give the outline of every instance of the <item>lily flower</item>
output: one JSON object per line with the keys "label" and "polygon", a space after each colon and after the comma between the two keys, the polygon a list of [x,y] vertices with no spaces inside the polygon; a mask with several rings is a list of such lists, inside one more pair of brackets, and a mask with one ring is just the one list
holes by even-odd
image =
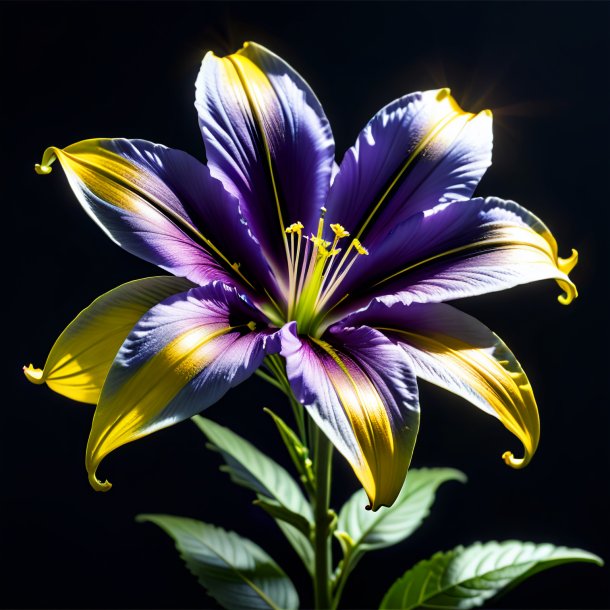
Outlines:
{"label": "lily flower", "polygon": [[463,111],[447,89],[414,93],[391,102],[370,119],[338,167],[334,160],[334,139],[322,106],[304,79],[279,57],[258,44],[248,43],[227,58],[207,53],[196,82],[196,105],[208,165],[188,154],[142,140],[94,139],[46,150],[36,172],[47,175],[58,160],[76,196],[88,214],[112,240],[130,252],[174,275],[134,280],[103,295],[77,316],[55,343],[44,368],[23,367],[27,378],[77,401],[97,404],[85,457],[90,481],[95,490],[110,489],[96,474],[102,459],[118,447],[202,412],[266,362],[280,363],[296,398],[349,463],[367,493],[372,510],[393,504],[406,476],[419,428],[418,377],[452,391],[499,420],[523,444],[523,457],[504,452],[505,463],[518,469],[530,462],[539,441],[539,415],[530,383],[512,352],[488,327],[445,302],[545,279],[556,279],[563,293],[558,300],[567,305],[578,293],[568,274],[577,262],[577,253],[560,259],[555,239],[542,221],[515,202],[471,196],[492,159],[492,113]]}

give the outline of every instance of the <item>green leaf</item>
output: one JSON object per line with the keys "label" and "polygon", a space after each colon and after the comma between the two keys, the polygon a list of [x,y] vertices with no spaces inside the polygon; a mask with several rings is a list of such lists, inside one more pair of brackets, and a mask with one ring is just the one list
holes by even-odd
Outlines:
{"label": "green leaf", "polygon": [[177,550],[191,572],[206,589],[209,595],[215,598],[222,607],[233,610],[268,609],[297,609],[299,604],[298,595],[291,581],[274,561],[255,543],[234,533],[215,526],[191,519],[166,515],[149,515],[138,515],[137,520],[141,522],[147,521],[156,524],[175,540]]}
{"label": "green leaf", "polygon": [[255,505],[260,507],[271,516],[278,521],[282,521],[291,525],[294,527],[307,537],[309,537],[311,532],[311,527],[309,522],[304,517],[286,509],[274,501],[262,498],[260,498],[254,501]]}
{"label": "green leaf", "polygon": [[301,441],[294,431],[278,416],[268,408],[262,409],[271,416],[279,431],[280,435],[299,474],[304,485],[312,492],[315,488],[315,478],[313,473],[312,462],[309,456],[309,450]]}
{"label": "green leaf", "polygon": [[[344,547],[354,546],[360,552],[383,548],[400,542],[418,528],[429,513],[437,488],[444,482],[453,480],[465,482],[467,477],[456,469],[440,468],[426,469],[410,469],[403,487],[395,503],[389,508],[384,507],[375,512],[364,510],[368,499],[363,489],[356,492],[343,506],[339,515],[336,534]],[[344,533],[348,534],[347,539]]]}
{"label": "green leaf", "polygon": [[465,548],[460,546],[450,552],[439,552],[430,559],[417,564],[394,583],[381,602],[380,610],[391,609],[409,610],[419,607],[441,609],[455,609],[464,610],[480,606],[487,600],[504,590],[510,589],[536,573],[563,564],[573,562],[586,562],[603,565],[601,558],[586,551],[544,544],[515,541],[478,543]]}
{"label": "green leaf", "polygon": [[[286,470],[247,441],[227,428],[199,415],[191,418],[209,440],[214,448],[220,452],[226,464],[225,470],[234,482],[256,492],[260,499],[271,499],[286,511],[290,511],[310,522],[313,518],[311,508],[298,485]],[[309,571],[313,571],[313,552],[309,539],[293,526],[283,521],[278,521],[278,525]]]}

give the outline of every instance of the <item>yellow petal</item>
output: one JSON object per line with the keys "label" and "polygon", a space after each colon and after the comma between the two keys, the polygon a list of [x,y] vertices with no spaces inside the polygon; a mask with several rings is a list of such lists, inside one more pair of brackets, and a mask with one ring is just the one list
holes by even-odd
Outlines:
{"label": "yellow petal", "polygon": [[173,294],[188,290],[193,284],[182,278],[160,276],[136,280],[117,287],[98,298],[72,321],[56,341],[47,359],[44,369],[37,369],[31,364],[23,369],[27,379],[36,384],[46,383],[52,390],[74,400],[93,404],[97,403],[107,373],[121,345],[140,317],[154,305]]}

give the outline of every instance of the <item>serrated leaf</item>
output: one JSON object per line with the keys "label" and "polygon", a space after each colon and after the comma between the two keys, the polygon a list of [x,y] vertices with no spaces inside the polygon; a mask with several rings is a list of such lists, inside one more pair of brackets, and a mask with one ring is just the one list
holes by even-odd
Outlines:
{"label": "serrated leaf", "polygon": [[242,537],[233,532],[196,520],[168,515],[139,515],[136,520],[152,522],[157,525],[173,538],[180,554],[190,571],[206,589],[209,595],[216,599],[221,606],[231,610],[270,609],[274,610],[298,608],[299,602],[298,595],[291,581],[269,555],[251,540]]}
{"label": "serrated leaf", "polygon": [[[224,468],[234,482],[257,493],[259,498],[267,498],[276,502],[286,510],[301,516],[311,523],[313,517],[311,508],[298,485],[286,470],[247,441],[227,428],[199,415],[191,418],[208,439],[216,450],[220,452],[226,464]],[[309,571],[313,571],[313,552],[310,542],[303,534],[290,524],[278,521],[278,525]]]}
{"label": "serrated leaf", "polygon": [[452,480],[466,482],[466,476],[458,470],[448,468],[410,469],[403,487],[395,503],[389,508],[381,508],[376,512],[368,511],[364,508],[368,502],[364,490],[358,490],[343,506],[338,517],[337,532],[347,532],[355,547],[361,551],[366,551],[383,548],[400,542],[418,528],[429,513],[437,489],[442,483]]}
{"label": "serrated leaf", "polygon": [[449,552],[439,552],[430,559],[420,562],[394,583],[383,599],[379,609],[409,610],[420,607],[426,608],[467,610],[479,606],[502,591],[511,588],[538,572],[563,564],[573,562],[587,562],[603,565],[601,558],[586,551],[544,544],[515,541],[478,543],[465,548],[461,546]]}

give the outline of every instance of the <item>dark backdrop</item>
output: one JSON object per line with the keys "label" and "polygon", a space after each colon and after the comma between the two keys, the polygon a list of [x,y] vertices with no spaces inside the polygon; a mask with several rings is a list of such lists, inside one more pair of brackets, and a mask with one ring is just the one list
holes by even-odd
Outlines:
{"label": "dark backdrop", "polygon": [[[516,472],[502,465],[501,452],[518,444],[500,424],[457,398],[421,383],[422,427],[413,462],[415,466],[454,466],[469,474],[468,485],[446,484],[426,525],[401,546],[369,555],[361,564],[345,594],[344,607],[361,608],[376,604],[387,587],[411,564],[435,551],[480,540],[517,538],[586,548],[610,559],[608,543],[607,253],[609,66],[608,3],[339,3],[134,3],[18,3],[2,5],[3,123],[2,205],[10,218],[2,227],[9,272],[3,298],[9,357],[3,371],[11,393],[3,399],[2,550],[2,604],[19,608],[134,608],[215,607],[180,562],[169,540],[154,527],[133,522],[139,512],[166,512],[190,516],[240,531],[271,550],[303,590],[308,584],[299,563],[268,517],[249,504],[251,494],[231,486],[194,426],[187,422],[120,449],[105,461],[104,469],[115,485],[108,495],[91,491],[82,464],[92,409],[25,382],[19,367],[32,361],[40,367],[59,332],[93,298],[127,280],[157,273],[156,269],[115,247],[80,209],[58,167],[50,177],[37,176],[32,170],[47,145],[63,146],[90,137],[134,137],[157,141],[204,157],[194,109],[194,83],[204,51],[231,52],[249,38],[270,47],[296,67],[316,90],[332,123],[340,157],[375,110],[405,92],[448,85],[460,103],[469,110],[494,109],[495,160],[477,193],[515,199],[542,217],[555,233],[564,256],[575,246],[582,258],[573,275],[581,296],[567,309],[556,302],[558,287],[549,281],[458,303],[493,328],[516,353],[534,385],[542,417],[542,441],[530,467]],[[539,575],[495,604],[498,608],[594,608],[610,606],[607,570],[578,564]],[[207,412],[286,463],[263,405],[289,415],[281,397],[256,378],[232,392]],[[358,487],[350,470],[337,458],[334,497],[336,506]]]}

